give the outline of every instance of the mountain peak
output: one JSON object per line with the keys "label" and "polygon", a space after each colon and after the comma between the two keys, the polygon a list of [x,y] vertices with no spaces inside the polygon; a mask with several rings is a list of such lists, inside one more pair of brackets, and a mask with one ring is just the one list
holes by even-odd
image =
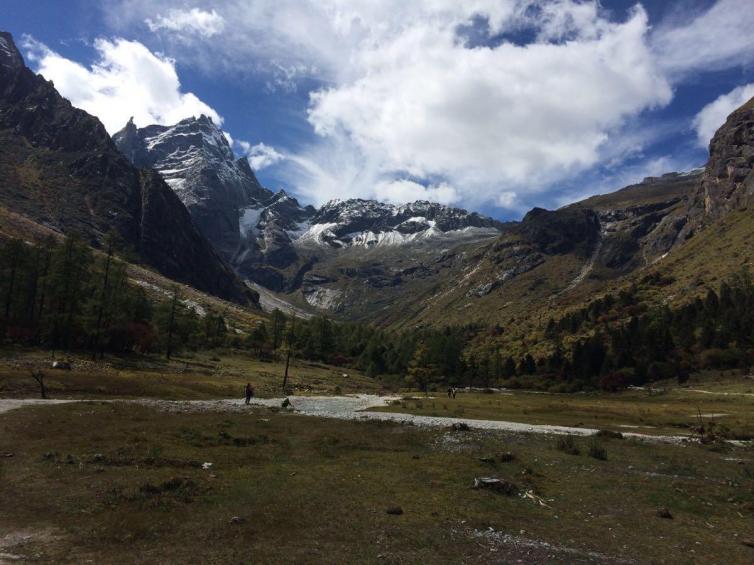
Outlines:
{"label": "mountain peak", "polygon": [[22,57],[16,46],[12,36],[9,32],[0,31],[0,67],[8,69],[14,69],[23,68],[25,65]]}

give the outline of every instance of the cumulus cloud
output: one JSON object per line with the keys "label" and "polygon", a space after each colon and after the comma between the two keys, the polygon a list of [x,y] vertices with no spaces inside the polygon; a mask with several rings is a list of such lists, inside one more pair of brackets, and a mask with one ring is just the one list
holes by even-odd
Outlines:
{"label": "cumulus cloud", "polygon": [[189,10],[181,9],[171,9],[164,15],[159,15],[154,20],[146,17],[145,22],[151,31],[165,30],[181,34],[196,34],[204,38],[209,38],[222,32],[225,26],[225,19],[213,9],[212,11],[205,11],[198,8],[193,8]]}
{"label": "cumulus cloud", "polygon": [[99,58],[90,68],[68,59],[51,50],[45,45],[27,36],[23,43],[28,58],[38,72],[47,79],[53,81],[58,91],[74,105],[98,117],[111,134],[123,127],[132,115],[138,127],[153,124],[171,125],[189,116],[209,115],[219,126],[223,121],[218,113],[192,93],[182,92],[174,61],[153,53],[141,43],[118,38],[113,40],[98,39],[93,43]]}
{"label": "cumulus cloud", "polygon": [[740,86],[728,93],[720,96],[715,100],[704,107],[694,118],[693,124],[697,134],[699,146],[707,147],[711,139],[719,127],[724,124],[727,118],[731,113],[753,97],[754,97],[754,83]]}
{"label": "cumulus cloud", "polygon": [[453,28],[442,28],[430,23],[414,25],[391,40],[359,54],[363,74],[351,82],[312,93],[309,120],[321,136],[345,135],[364,152],[376,157],[385,170],[404,171],[419,178],[440,175],[474,193],[486,188],[491,201],[499,186],[545,185],[559,176],[591,166],[598,160],[600,146],[607,141],[610,129],[619,126],[626,117],[651,107],[666,104],[671,98],[670,86],[657,71],[643,38],[648,28],[646,14],[638,8],[627,22],[603,26],[594,39],[577,42],[535,44],[522,47],[507,42],[493,48],[470,49],[458,43]]}
{"label": "cumulus cloud", "polygon": [[738,0],[718,0],[706,11],[668,20],[657,27],[652,36],[653,49],[660,65],[669,73],[679,75],[722,68],[729,68],[737,65],[749,63],[754,60],[754,42],[751,37],[754,26],[754,10],[749,3]]}
{"label": "cumulus cloud", "polygon": [[447,205],[457,203],[459,196],[455,188],[444,182],[436,185],[430,185],[426,186],[410,180],[402,179],[397,180],[385,181],[376,185],[374,191],[375,195],[378,199],[398,204],[420,200],[425,200],[437,202]]}
{"label": "cumulus cloud", "polygon": [[[754,10],[741,8],[740,0],[720,0],[701,11],[689,10],[651,26],[640,3],[625,12],[608,12],[597,0],[382,0],[217,0],[210,3],[196,0],[197,10],[216,13],[224,22],[223,32],[207,42],[198,32],[171,43],[168,33],[164,45],[209,72],[254,72],[266,77],[267,88],[292,90],[302,83],[311,89],[307,118],[317,136],[314,142],[287,154],[280,174],[301,196],[317,203],[334,197],[425,194],[432,198],[449,197],[450,192],[431,189],[442,186],[453,187],[453,200],[469,207],[488,205],[517,210],[543,191],[551,201],[556,186],[612,162],[640,154],[654,139],[647,128],[637,137],[626,124],[672,101],[673,87],[691,73],[754,62]],[[107,12],[114,29],[141,27],[149,15],[186,11],[184,0],[112,0]]]}
{"label": "cumulus cloud", "polygon": [[247,157],[252,168],[257,171],[271,166],[283,160],[285,156],[274,148],[263,143],[260,143],[252,146],[249,142],[239,141],[239,145]]}

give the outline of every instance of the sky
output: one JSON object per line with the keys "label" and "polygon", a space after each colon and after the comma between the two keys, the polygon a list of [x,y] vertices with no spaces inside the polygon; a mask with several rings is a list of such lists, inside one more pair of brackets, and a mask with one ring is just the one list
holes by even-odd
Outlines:
{"label": "sky", "polygon": [[3,0],[0,29],[12,32],[29,66],[49,79],[75,105],[97,116],[113,134],[133,116],[137,125],[172,124],[188,116],[208,115],[225,130],[237,155],[247,157],[263,184],[274,190],[283,188],[304,202],[317,205],[334,198],[374,198],[397,203],[425,199],[479,211],[501,219],[516,219],[535,205],[552,209],[596,193],[605,193],[652,176],[704,166],[710,138],[729,113],[754,95],[754,0],[463,0],[195,0]]}

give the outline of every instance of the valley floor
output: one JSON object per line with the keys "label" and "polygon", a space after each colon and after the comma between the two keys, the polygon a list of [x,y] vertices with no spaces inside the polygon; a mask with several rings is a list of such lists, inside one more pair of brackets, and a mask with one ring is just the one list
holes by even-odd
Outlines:
{"label": "valley floor", "polygon": [[[576,439],[577,454],[562,452],[553,436],[484,431],[455,431],[376,421],[346,421],[307,417],[259,406],[240,411],[169,411],[134,403],[90,402],[28,407],[1,414],[0,507],[14,511],[0,513],[0,559],[26,558],[40,561],[149,562],[498,562],[503,561],[583,563],[602,562],[750,562],[754,550],[743,543],[753,541],[754,473],[750,451],[730,446],[666,445],[615,439],[600,440],[606,459],[589,457],[591,440]],[[474,478],[492,476],[512,483],[510,495],[472,487]],[[667,508],[673,519],[660,517],[657,510]]]}
{"label": "valley floor", "polygon": [[[637,390],[618,395],[550,395],[527,393],[462,393],[454,400],[439,395],[378,396],[374,381],[325,366],[298,366],[292,372],[297,393],[290,397],[297,412],[280,409],[278,367],[237,356],[201,357],[161,365],[118,368],[115,360],[88,366],[79,358],[70,372],[47,371],[54,401],[38,401],[26,364],[38,354],[6,355],[0,371],[0,508],[13,510],[0,512],[0,561],[144,562],[481,563],[519,562],[602,563],[749,563],[754,557],[754,460],[751,448],[727,443],[665,443],[607,434],[584,436],[599,428],[660,435],[692,434],[686,418],[700,412],[705,420],[736,422],[738,434],[751,433],[751,381],[730,375],[660,392]],[[235,393],[251,372],[262,397],[247,408]],[[480,476],[505,480],[504,492],[471,488]],[[553,431],[548,425],[567,425],[572,436],[522,432]],[[471,429],[454,430],[446,424],[465,421]]]}

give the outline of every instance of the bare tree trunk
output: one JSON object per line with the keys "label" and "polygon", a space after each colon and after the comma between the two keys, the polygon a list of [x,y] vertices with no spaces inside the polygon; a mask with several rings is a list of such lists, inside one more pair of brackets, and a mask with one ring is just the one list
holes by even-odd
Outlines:
{"label": "bare tree trunk", "polygon": [[42,399],[47,399],[47,393],[46,388],[44,382],[44,373],[41,371],[31,371],[32,378],[37,382],[40,388],[40,394]]}
{"label": "bare tree trunk", "polygon": [[286,362],[283,382],[282,387],[283,392],[285,393],[287,386],[288,375],[292,348],[289,344],[286,358]]}
{"label": "bare tree trunk", "polygon": [[169,360],[172,354],[172,342],[174,329],[175,315],[177,305],[178,297],[178,289],[174,288],[170,317],[169,321],[168,336],[168,340],[166,352],[166,358]]}
{"label": "bare tree trunk", "polygon": [[100,299],[97,316],[95,333],[92,356],[93,360],[97,358],[97,354],[100,347],[101,335],[101,328],[107,295],[107,291],[110,268],[113,251],[113,245],[111,240],[108,244],[107,256]]}
{"label": "bare tree trunk", "polygon": [[286,362],[284,376],[282,387],[283,392],[285,393],[287,386],[288,377],[290,361],[292,354],[293,347],[293,343],[295,336],[295,316],[292,321],[291,329],[287,337],[288,351],[287,349]]}

